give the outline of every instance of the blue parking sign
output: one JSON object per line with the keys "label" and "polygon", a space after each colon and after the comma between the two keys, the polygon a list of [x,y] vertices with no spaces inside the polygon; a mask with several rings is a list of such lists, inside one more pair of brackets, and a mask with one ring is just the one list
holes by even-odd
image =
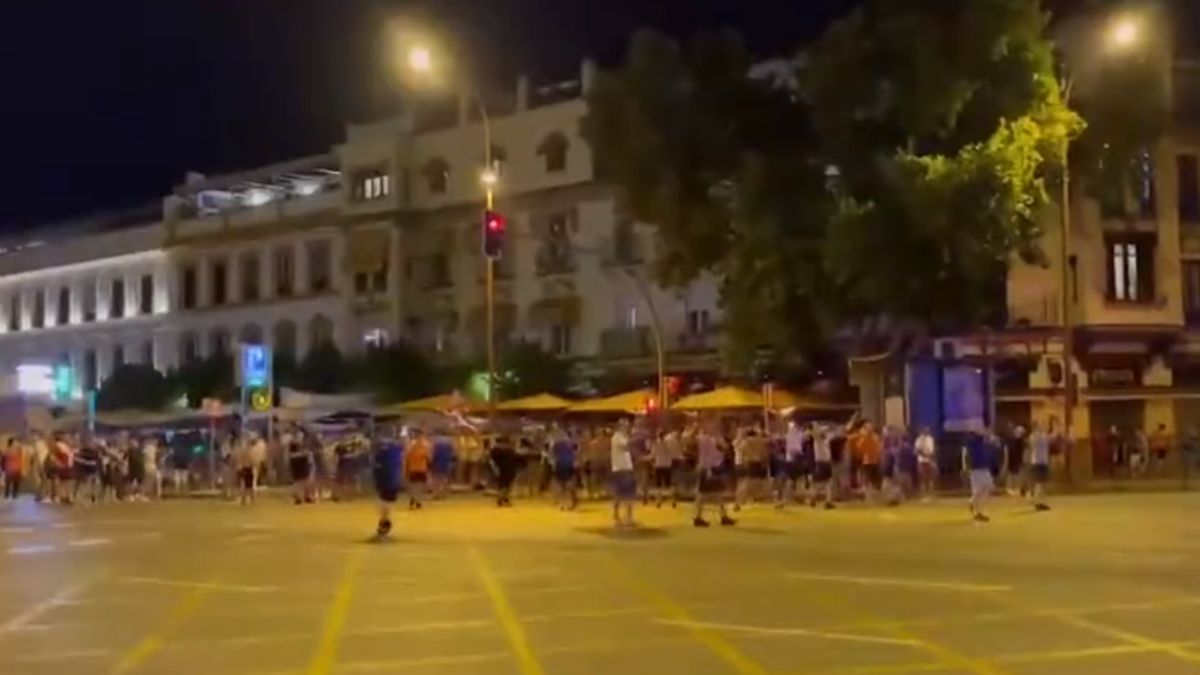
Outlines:
{"label": "blue parking sign", "polygon": [[243,384],[248,387],[269,387],[271,375],[270,353],[268,348],[263,345],[244,345],[242,366]]}

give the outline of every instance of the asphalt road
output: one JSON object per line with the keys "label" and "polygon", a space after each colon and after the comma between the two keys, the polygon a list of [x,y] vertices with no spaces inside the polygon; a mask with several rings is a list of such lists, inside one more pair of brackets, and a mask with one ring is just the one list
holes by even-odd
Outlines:
{"label": "asphalt road", "polygon": [[487,673],[550,674],[969,673],[988,674],[1200,673],[1200,494],[1063,497],[1049,514],[1034,514],[1019,502],[996,502],[992,524],[972,524],[958,501],[893,509],[849,508],[833,511],[750,509],[736,528],[692,529],[686,509],[639,510],[640,530],[614,533],[601,503],[572,514],[527,501],[502,512],[470,496],[397,516],[395,543],[367,544],[374,517],[370,504],[292,506],[277,502],[246,508],[210,500],[63,509],[24,503],[0,505],[0,673],[18,675],[124,673],[253,675],[378,673],[471,675]]}

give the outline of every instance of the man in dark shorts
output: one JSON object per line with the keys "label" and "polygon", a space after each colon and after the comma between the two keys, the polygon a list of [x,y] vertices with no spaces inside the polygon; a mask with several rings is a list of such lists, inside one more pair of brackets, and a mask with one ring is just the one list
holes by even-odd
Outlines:
{"label": "man in dark shorts", "polygon": [[708,527],[709,523],[703,517],[704,506],[707,501],[716,501],[720,514],[720,523],[725,526],[732,526],[737,522],[729,516],[726,506],[725,480],[721,472],[725,459],[716,436],[707,430],[702,430],[697,437],[698,460],[697,465],[698,480],[695,512],[693,523],[695,527]]}
{"label": "man in dark shorts", "polygon": [[578,504],[576,461],[577,448],[573,439],[562,430],[556,427],[551,432],[551,456],[553,463],[554,477],[558,492],[557,496],[560,510],[574,510]]}
{"label": "man in dark shorts", "polygon": [[306,445],[305,440],[298,432],[290,433],[286,450],[293,487],[293,498],[294,504],[311,503],[310,484],[312,473],[312,454]]}
{"label": "man in dark shorts", "polygon": [[90,439],[84,443],[75,459],[74,467],[75,473],[75,501],[79,501],[82,492],[82,497],[93,503],[98,500],[100,491],[99,476],[101,469],[101,454],[94,441]]}
{"label": "man in dark shorts", "polygon": [[400,478],[403,465],[403,445],[398,437],[394,436],[377,441],[372,454],[372,474],[374,485],[380,504],[380,516],[377,524],[376,539],[386,538],[392,531],[391,511],[400,493]]}
{"label": "man in dark shorts", "polygon": [[511,438],[502,434],[497,434],[490,440],[489,459],[496,479],[497,491],[497,507],[512,507],[511,496],[512,487],[517,475],[519,460]]}
{"label": "man in dark shorts", "polygon": [[834,476],[834,454],[835,444],[838,438],[834,430],[828,427],[814,428],[812,434],[814,465],[813,472],[813,487],[810,498],[810,506],[814,508],[823,500],[823,507],[827,510],[834,508],[833,496],[834,492],[833,480]]}

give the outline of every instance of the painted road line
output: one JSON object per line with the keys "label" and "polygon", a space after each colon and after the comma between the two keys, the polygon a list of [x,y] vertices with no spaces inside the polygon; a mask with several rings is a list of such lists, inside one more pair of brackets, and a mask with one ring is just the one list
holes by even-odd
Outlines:
{"label": "painted road line", "polygon": [[166,646],[166,641],[179,627],[199,610],[207,596],[211,593],[211,588],[192,588],[184,594],[156,627],[155,631],[145,637],[121,655],[111,672],[115,675],[121,675],[137,668]]}
{"label": "painted road line", "polygon": [[643,614],[647,614],[653,609],[647,606],[634,606],[623,608],[617,608],[605,610],[586,610],[553,614],[522,616],[523,623],[530,623],[551,622],[566,619],[581,619],[602,618]]}
{"label": "painted road line", "polygon": [[919,648],[923,648],[925,643],[916,639],[892,638],[833,632],[827,632],[798,628],[766,627],[719,623],[665,619],[655,619],[654,623],[691,629],[704,629],[722,632],[735,632],[762,635],[808,637],[830,640],[848,641]]}
{"label": "painted road line", "polygon": [[358,549],[348,555],[339,580],[335,588],[335,594],[327,609],[321,634],[306,671],[307,675],[328,675],[332,671],[336,661],[351,602],[355,591],[358,577],[362,567],[365,553],[363,549]]}
{"label": "painted road line", "polygon": [[0,534],[23,534],[36,532],[34,527],[4,527],[0,529]]}
{"label": "painted road line", "polygon": [[120,583],[144,585],[149,585],[193,589],[201,589],[215,591],[245,593],[270,593],[283,591],[281,587],[267,586],[241,585],[207,582],[198,582],[136,576],[125,576],[118,579]]}
{"label": "painted road line", "polygon": [[444,622],[436,622],[405,624],[400,624],[392,626],[384,626],[347,631],[347,635],[363,636],[408,633],[430,632],[465,629],[470,628],[484,628],[493,626],[492,620],[487,619],[467,620]]}
{"label": "painted road line", "polygon": [[386,672],[390,673],[415,668],[424,669],[435,668],[441,666],[450,666],[493,662],[509,658],[511,653],[504,651],[470,654],[427,657],[403,661],[355,662],[338,664],[338,673],[369,672]]}
{"label": "painted road line", "polygon": [[1153,639],[1147,636],[1110,626],[1067,612],[1048,612],[1047,615],[1073,626],[1123,641],[1130,644],[1146,648],[1150,651],[1162,652],[1184,661],[1200,664],[1200,653],[1190,650],[1175,643]]}
{"label": "painted road line", "polygon": [[482,552],[475,545],[467,545],[468,557],[492,605],[496,617],[506,637],[519,670],[524,675],[543,675],[544,670],[531,648],[523,626],[515,612],[502,585]]}
{"label": "painted road line", "polygon": [[101,659],[107,658],[112,655],[112,650],[102,649],[87,649],[85,650],[55,650],[51,652],[26,655],[18,655],[4,654],[4,660],[19,663],[52,663],[66,661]]}
{"label": "painted road line", "polygon": [[17,615],[0,624],[0,637],[23,629],[33,624],[42,615],[51,610],[73,600],[96,580],[94,579],[66,587],[48,598],[29,607]]}
{"label": "painted road line", "polygon": [[786,576],[791,579],[851,584],[855,585],[904,587],[920,589],[977,593],[995,593],[1011,591],[1012,586],[1002,585],[980,584],[967,582],[878,577],[864,577],[832,575],[801,573],[787,573]]}
{"label": "painted road line", "polygon": [[629,587],[655,608],[666,619],[683,623],[694,638],[723,660],[739,675],[766,675],[766,670],[718,633],[699,622],[680,604],[642,579],[636,576],[630,567],[624,564],[616,558],[610,558],[619,575],[628,583]]}
{"label": "painted road line", "polygon": [[111,539],[103,538],[89,538],[85,539],[73,540],[68,542],[68,546],[79,548],[88,548],[108,545],[112,543]]}

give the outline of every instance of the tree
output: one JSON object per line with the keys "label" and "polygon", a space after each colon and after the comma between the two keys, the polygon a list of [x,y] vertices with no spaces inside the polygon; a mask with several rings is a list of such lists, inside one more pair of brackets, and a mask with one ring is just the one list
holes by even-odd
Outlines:
{"label": "tree", "polygon": [[221,400],[233,400],[235,392],[234,365],[232,356],[226,353],[219,353],[204,359],[193,360],[172,371],[168,376],[173,391],[186,396],[188,406],[193,408],[200,407],[204,398],[217,398]]}
{"label": "tree", "polygon": [[151,366],[140,364],[125,364],[115,369],[103,382],[97,394],[96,408],[101,411],[124,410],[157,410],[167,405],[172,399],[172,386],[165,376]]}
{"label": "tree", "polygon": [[296,366],[292,379],[296,387],[302,390],[317,393],[335,393],[347,390],[354,381],[354,365],[345,359],[334,343],[323,343],[312,348]]}
{"label": "tree", "polygon": [[406,344],[402,343],[381,348],[370,348],[356,365],[358,383],[367,390],[374,392],[382,403],[416,399],[437,393],[435,372],[431,363],[423,354]]}
{"label": "tree", "polygon": [[503,351],[498,370],[498,387],[501,400],[505,400],[543,393],[565,394],[569,387],[571,379],[571,363],[545,350],[539,342],[521,341],[509,346]]}
{"label": "tree", "polygon": [[940,3],[917,0],[875,0],[836,23],[792,65],[751,68],[752,59],[732,33],[700,36],[685,49],[663,36],[644,32],[634,38],[626,64],[597,78],[581,130],[592,146],[598,173],[617,185],[622,204],[638,219],[655,225],[659,241],[656,273],[667,285],[687,282],[705,270],[719,275],[728,337],[745,363],[755,347],[768,346],[779,352],[814,349],[845,323],[880,314],[923,321],[943,331],[987,318],[1000,298],[991,293],[1011,258],[1036,259],[1047,189],[1066,142],[1082,125],[1061,101],[1043,14],[1036,0],[982,0]]}

